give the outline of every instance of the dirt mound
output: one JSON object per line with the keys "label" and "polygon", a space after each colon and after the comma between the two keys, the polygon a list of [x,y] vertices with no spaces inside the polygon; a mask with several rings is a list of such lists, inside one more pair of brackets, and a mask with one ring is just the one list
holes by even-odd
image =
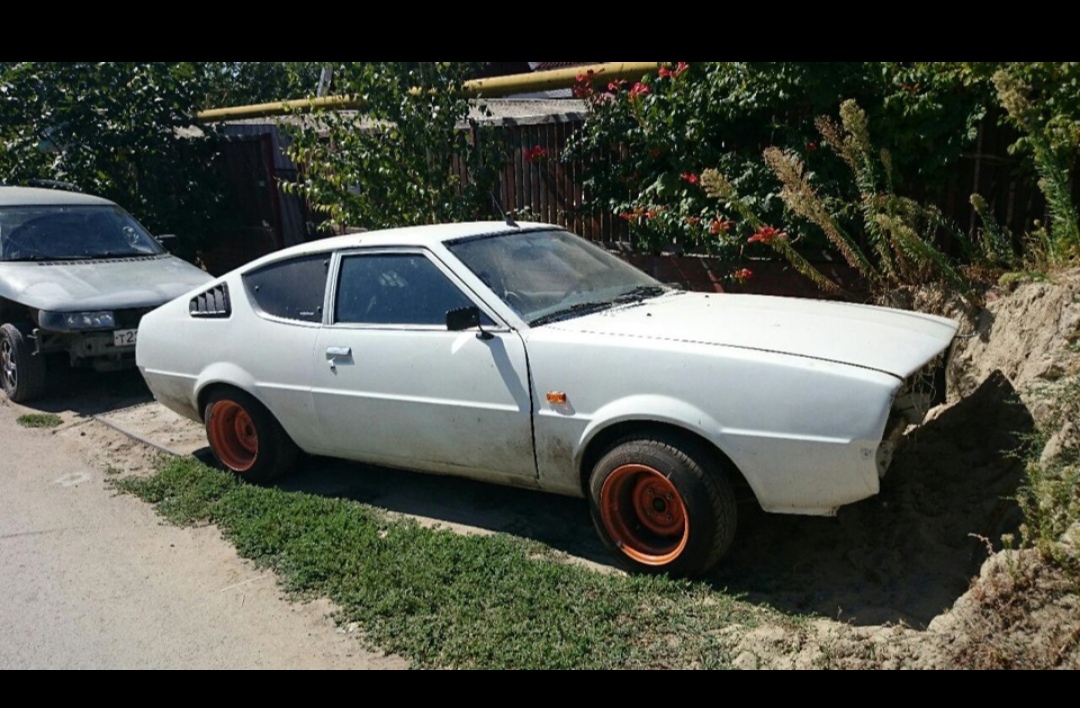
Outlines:
{"label": "dirt mound", "polygon": [[[767,626],[742,636],[736,644],[737,664],[745,668],[1080,668],[1080,592],[1076,575],[1047,560],[1046,549],[1011,550],[1020,544],[1024,519],[1017,500],[1028,481],[1027,466],[1033,452],[1047,462],[1076,453],[1075,412],[1064,405],[1062,391],[1073,385],[1080,393],[1080,271],[1069,271],[1045,280],[1017,282],[987,291],[985,307],[975,308],[930,290],[899,292],[889,304],[949,315],[961,322],[960,333],[948,356],[946,403],[932,410],[925,424],[908,432],[877,497],[842,509],[836,520],[760,517],[751,521],[752,546],[744,558],[734,556],[719,580],[769,605],[821,618],[795,629]],[[1076,559],[1080,528],[1062,534],[1054,555]]]}

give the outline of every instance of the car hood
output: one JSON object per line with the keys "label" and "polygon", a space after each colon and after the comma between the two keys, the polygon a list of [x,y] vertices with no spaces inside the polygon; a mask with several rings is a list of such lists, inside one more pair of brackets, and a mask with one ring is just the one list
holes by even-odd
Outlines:
{"label": "car hood", "polygon": [[552,324],[554,328],[585,333],[691,342],[776,352],[831,361],[878,370],[902,378],[909,376],[948,346],[957,332],[958,324],[950,319],[919,313],[872,306],[787,297],[679,292],[642,302]]}
{"label": "car hood", "polygon": [[159,256],[97,260],[0,263],[0,296],[26,306],[42,310],[68,311],[81,310],[142,308],[159,306],[212,279],[209,274],[176,257],[163,255]]}

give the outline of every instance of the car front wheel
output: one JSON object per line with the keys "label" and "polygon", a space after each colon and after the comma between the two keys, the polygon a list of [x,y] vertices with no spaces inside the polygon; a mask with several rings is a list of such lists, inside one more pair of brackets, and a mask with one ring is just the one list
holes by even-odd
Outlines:
{"label": "car front wheel", "polygon": [[634,572],[667,573],[674,576],[697,577],[709,571],[728,550],[734,538],[736,523],[736,500],[727,472],[698,446],[678,439],[657,435],[626,440],[614,446],[596,464],[590,477],[590,507],[592,519],[601,538],[622,567]]}
{"label": "car front wheel", "polygon": [[210,395],[204,411],[204,421],[210,448],[220,464],[238,476],[256,483],[267,483],[282,477],[295,463],[298,453],[298,448],[271,413],[252,396],[236,389],[218,389]]}
{"label": "car front wheel", "polygon": [[41,396],[45,389],[46,377],[46,366],[42,356],[33,353],[30,343],[31,327],[27,324],[3,324],[0,328],[0,382],[4,392],[11,401],[19,403],[25,402]]}

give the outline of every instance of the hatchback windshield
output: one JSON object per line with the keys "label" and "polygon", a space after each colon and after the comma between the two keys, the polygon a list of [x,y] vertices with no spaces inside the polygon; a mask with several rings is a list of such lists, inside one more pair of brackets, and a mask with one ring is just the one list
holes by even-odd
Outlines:
{"label": "hatchback windshield", "polygon": [[533,326],[663,294],[671,289],[599,247],[571,233],[560,230],[533,230],[462,239],[447,244],[451,251],[526,321]]}
{"label": "hatchback windshield", "polygon": [[158,255],[164,253],[164,248],[131,216],[118,206],[85,206],[35,205],[0,207],[0,261],[67,260],[93,258],[107,258]]}

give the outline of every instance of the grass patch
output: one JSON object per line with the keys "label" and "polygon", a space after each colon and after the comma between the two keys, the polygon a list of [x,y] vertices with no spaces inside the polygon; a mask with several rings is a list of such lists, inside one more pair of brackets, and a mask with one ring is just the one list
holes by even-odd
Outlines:
{"label": "grass patch", "polygon": [[[1024,543],[1037,549],[1047,558],[1058,564],[1080,584],[1080,561],[1072,547],[1080,545],[1080,538],[1075,538],[1080,528],[1080,452],[1067,441],[1070,435],[1075,436],[1075,421],[1080,420],[1080,376],[1070,375],[1042,387],[1039,392],[1049,403],[1049,412],[1027,444],[1030,450],[1026,466],[1027,480],[1018,492],[1018,501],[1026,519],[1021,529]],[[1066,437],[1056,455],[1045,461],[1039,459],[1044,445],[1055,435],[1062,435]],[[1071,531],[1074,537],[1071,543],[1061,544]]]}
{"label": "grass patch", "polygon": [[[1015,497],[1024,515],[1018,549],[1006,551],[997,570],[987,574],[971,589],[970,598],[977,610],[966,619],[964,642],[957,642],[956,667],[983,670],[1019,669],[1080,668],[1080,541],[1080,454],[1070,441],[1080,409],[1080,377],[1071,374],[1034,390],[1050,407],[1018,453],[1026,468],[1026,478]],[[1057,452],[1042,459],[1044,448],[1053,437],[1059,437]],[[1017,540],[1008,535],[1001,539],[1008,550]]]}
{"label": "grass patch", "polygon": [[504,535],[462,535],[395,518],[357,502],[250,485],[192,459],[167,459],[154,476],[120,478],[115,486],[154,504],[161,514],[178,525],[215,523],[243,556],[276,571],[285,588],[297,597],[326,596],[340,606],[339,624],[358,623],[372,648],[403,656],[421,668],[533,669],[578,669],[729,668],[731,635],[721,631],[736,624],[749,628],[765,620],[792,621],[703,584],[658,577],[605,574],[560,562],[546,546]]}
{"label": "grass patch", "polygon": [[60,426],[63,422],[62,418],[56,414],[46,413],[34,413],[23,415],[17,418],[16,422],[20,425],[27,428],[54,428]]}

